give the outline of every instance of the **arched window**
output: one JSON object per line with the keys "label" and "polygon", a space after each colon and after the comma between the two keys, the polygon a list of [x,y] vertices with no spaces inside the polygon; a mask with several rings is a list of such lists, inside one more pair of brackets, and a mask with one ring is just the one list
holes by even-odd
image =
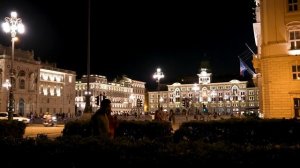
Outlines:
{"label": "arched window", "polygon": [[24,116],[25,108],[25,102],[23,98],[20,98],[19,103],[19,110],[18,108],[19,112],[19,115]]}
{"label": "arched window", "polygon": [[19,82],[19,89],[25,89],[25,80],[24,79],[20,79]]}
{"label": "arched window", "polygon": [[24,70],[20,70],[22,71],[19,71],[18,76],[20,77],[24,77],[26,74]]}
{"label": "arched window", "polygon": [[181,89],[177,88],[175,90],[175,96],[178,97],[180,96],[180,90]]}
{"label": "arched window", "polygon": [[238,87],[237,86],[233,86],[232,89],[232,93],[233,95],[237,95],[238,93]]}
{"label": "arched window", "polygon": [[233,86],[232,89],[232,98],[231,98],[233,101],[237,101],[238,99],[238,87],[237,86]]}

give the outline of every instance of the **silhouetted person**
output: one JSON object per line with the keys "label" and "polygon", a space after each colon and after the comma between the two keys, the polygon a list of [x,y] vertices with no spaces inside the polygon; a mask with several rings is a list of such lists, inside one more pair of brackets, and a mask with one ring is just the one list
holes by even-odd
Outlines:
{"label": "silhouetted person", "polygon": [[101,101],[101,106],[91,118],[91,124],[94,137],[95,136],[105,137],[109,137],[111,136],[110,133],[109,120],[109,116],[111,113],[111,102],[109,99],[105,99]]}

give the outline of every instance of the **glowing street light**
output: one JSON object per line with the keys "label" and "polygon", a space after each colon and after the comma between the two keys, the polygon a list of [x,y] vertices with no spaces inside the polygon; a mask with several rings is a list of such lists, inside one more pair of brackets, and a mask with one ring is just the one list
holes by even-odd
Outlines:
{"label": "glowing street light", "polygon": [[11,34],[12,50],[11,58],[10,77],[9,98],[8,113],[8,120],[11,121],[13,120],[14,104],[13,86],[14,86],[15,83],[13,83],[14,75],[14,69],[13,71],[14,65],[14,44],[17,39],[16,35],[19,33],[21,34],[25,32],[25,28],[22,22],[21,18],[19,18],[18,19],[17,14],[14,10],[12,13],[11,11],[11,17],[5,17],[5,22],[3,23],[2,24],[3,31],[6,33],[10,33]]}
{"label": "glowing street light", "polygon": [[157,84],[158,97],[158,101],[159,99],[158,104],[158,109],[160,109],[160,93],[159,95],[160,87],[160,79],[164,78],[164,75],[160,68],[157,68],[157,71],[154,73],[153,78],[157,80],[156,81],[158,85]]}
{"label": "glowing street light", "polygon": [[11,84],[9,80],[10,79],[6,79],[6,80],[2,85],[2,87],[5,87],[8,91],[11,86]]}

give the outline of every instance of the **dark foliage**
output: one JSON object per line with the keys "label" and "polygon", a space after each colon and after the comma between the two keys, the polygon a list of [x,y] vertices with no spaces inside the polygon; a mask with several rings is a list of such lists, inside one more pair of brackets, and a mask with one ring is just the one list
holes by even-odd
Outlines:
{"label": "dark foliage", "polygon": [[209,122],[193,122],[183,123],[179,129],[175,133],[174,137],[175,141],[187,140],[189,141],[202,140],[208,142],[223,142],[245,144],[249,143],[252,144],[286,143],[295,144],[300,143],[300,120],[278,120],[274,119],[270,120],[251,120],[234,119],[232,120],[224,120]]}
{"label": "dark foliage", "polygon": [[0,138],[23,138],[23,136],[25,132],[26,124],[23,123],[15,120],[11,121],[4,120],[0,120]]}

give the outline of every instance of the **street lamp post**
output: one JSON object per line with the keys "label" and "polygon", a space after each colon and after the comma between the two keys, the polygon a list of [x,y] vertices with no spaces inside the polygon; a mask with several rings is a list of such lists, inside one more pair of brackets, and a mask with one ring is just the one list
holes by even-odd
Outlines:
{"label": "street lamp post", "polygon": [[92,112],[92,108],[90,98],[91,98],[90,83],[90,24],[91,20],[90,13],[91,15],[90,11],[91,7],[90,0],[88,2],[88,39],[87,44],[88,42],[87,49],[88,47],[87,56],[87,85],[85,93],[85,102],[84,115],[89,118],[89,116]]}
{"label": "street lamp post", "polygon": [[13,71],[14,65],[14,44],[17,37],[16,38],[17,33],[24,33],[25,29],[24,24],[23,26],[21,18],[17,18],[17,13],[14,11],[12,12],[11,13],[11,17],[5,17],[5,21],[6,22],[2,23],[2,27],[5,33],[9,33],[11,34],[12,50],[11,58],[10,77],[10,82],[11,86],[9,89],[9,96],[8,115],[8,119],[9,121],[13,120],[14,104],[13,85],[14,87],[15,83],[13,83],[14,75],[14,69]]}
{"label": "street lamp post", "polygon": [[[6,88],[8,92],[10,90],[11,84],[9,80],[10,79],[6,79],[6,80],[2,85],[2,87]],[[9,95],[7,99],[7,105],[9,100]]]}
{"label": "street lamp post", "polygon": [[157,84],[158,98],[158,109],[160,109],[160,92],[159,94],[160,88],[160,79],[164,78],[164,75],[160,68],[157,68],[156,72],[154,73],[153,78],[156,79]]}

